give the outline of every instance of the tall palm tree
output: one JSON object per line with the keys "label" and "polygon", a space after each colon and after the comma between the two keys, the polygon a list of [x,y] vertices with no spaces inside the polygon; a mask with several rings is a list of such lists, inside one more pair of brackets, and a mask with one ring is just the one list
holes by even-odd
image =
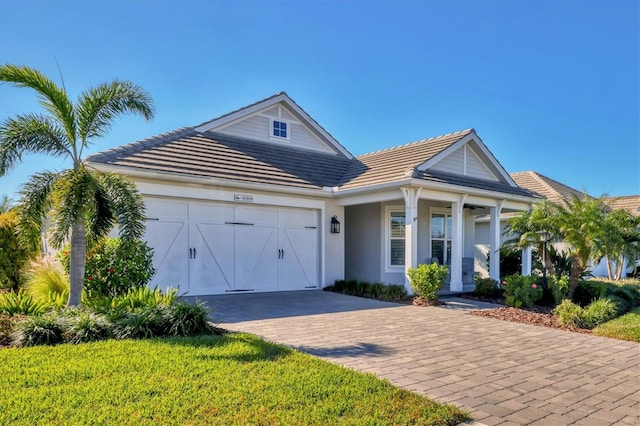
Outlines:
{"label": "tall palm tree", "polygon": [[10,83],[17,87],[27,87],[35,91],[47,114],[26,114],[7,119],[0,126],[0,176],[5,174],[28,153],[44,153],[72,160],[73,168],[59,172],[45,171],[34,174],[21,190],[20,215],[20,228],[27,242],[37,241],[43,228],[43,220],[48,216],[50,221],[52,246],[59,248],[71,238],[69,306],[80,305],[85,268],[87,244],[108,233],[117,222],[121,238],[139,238],[144,230],[144,204],[133,184],[116,175],[102,173],[89,169],[82,161],[82,151],[95,139],[105,135],[116,117],[126,113],[138,114],[148,120],[153,117],[153,104],[149,95],[138,86],[130,82],[117,80],[99,85],[82,92],[75,103],[70,100],[64,87],[60,87],[37,70],[25,66],[1,65],[0,70],[0,81]]}

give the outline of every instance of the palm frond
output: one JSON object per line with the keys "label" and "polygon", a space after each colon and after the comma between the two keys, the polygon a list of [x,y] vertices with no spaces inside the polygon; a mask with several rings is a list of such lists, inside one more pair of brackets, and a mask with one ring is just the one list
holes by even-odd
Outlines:
{"label": "palm frond", "polygon": [[95,185],[93,189],[93,198],[89,204],[85,217],[85,221],[87,236],[87,241],[89,245],[93,245],[101,238],[108,234],[113,227],[115,220],[115,216],[113,204],[99,177],[94,175],[95,181]]}
{"label": "palm frond", "polygon": [[68,139],[75,144],[76,132],[76,122],[73,104],[69,99],[65,91],[57,86],[53,81],[37,70],[29,67],[8,64],[0,66],[0,81],[11,83],[18,87],[26,87],[35,90],[40,100],[40,104],[59,121],[60,125],[65,129]]}
{"label": "palm frond", "polygon": [[14,118],[10,118],[0,125],[0,176],[3,175],[19,161],[23,153],[44,153],[56,156],[73,155],[70,149],[70,143],[64,130],[50,117],[38,114],[28,114],[26,115],[18,115]]}
{"label": "palm frond", "polygon": [[58,180],[61,176],[59,173],[51,171],[44,171],[33,175],[28,182],[23,185],[20,192],[21,196],[21,200],[18,209],[20,219],[19,226],[20,236],[23,244],[35,250],[39,242],[41,233],[44,227],[44,223],[51,208],[51,196]]}
{"label": "palm frond", "polygon": [[72,226],[76,224],[80,219],[84,217],[92,200],[92,194],[94,193],[96,184],[94,176],[82,166],[76,169],[72,169],[62,172],[54,191],[53,217],[51,231],[51,243],[54,248],[61,248],[70,237]]}
{"label": "palm frond", "polygon": [[116,80],[110,83],[105,83],[83,92],[78,99],[77,110],[79,136],[84,145],[92,138],[103,136],[110,129],[113,119],[119,115],[126,113],[134,113],[142,115],[147,120],[153,118],[153,102],[150,96],[140,87],[130,82]]}
{"label": "palm frond", "polygon": [[120,236],[124,239],[134,239],[142,237],[145,229],[144,224],[145,215],[144,201],[133,183],[118,175],[109,173],[101,173],[98,178],[108,194],[113,206],[115,215],[120,228]]}

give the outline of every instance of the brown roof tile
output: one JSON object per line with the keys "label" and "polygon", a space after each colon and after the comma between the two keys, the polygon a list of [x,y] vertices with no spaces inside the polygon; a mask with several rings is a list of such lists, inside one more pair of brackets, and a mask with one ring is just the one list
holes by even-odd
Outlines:
{"label": "brown roof tile", "polygon": [[605,202],[614,209],[623,209],[627,210],[636,216],[640,216],[640,195],[629,195],[631,196],[608,197],[604,198]]}
{"label": "brown roof tile", "polygon": [[549,200],[556,203],[571,199],[575,197],[583,198],[586,194],[536,172],[532,171],[525,171],[523,172],[511,173],[510,175],[517,185],[536,193]]}

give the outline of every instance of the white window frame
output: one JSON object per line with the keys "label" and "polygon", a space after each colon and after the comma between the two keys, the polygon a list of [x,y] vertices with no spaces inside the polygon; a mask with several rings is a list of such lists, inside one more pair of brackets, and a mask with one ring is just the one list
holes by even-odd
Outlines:
{"label": "white window frame", "polygon": [[[269,134],[269,138],[274,140],[283,141],[291,141],[291,134],[292,124],[290,121],[279,118],[270,118]],[[287,137],[277,136],[273,134],[274,130],[274,122],[285,123],[287,126]]]}
{"label": "white window frame", "polygon": [[444,225],[445,226],[444,233],[444,238],[435,238],[439,241],[442,240],[446,243],[444,245],[443,258],[444,256],[443,262],[446,266],[448,260],[450,265],[451,259],[446,259],[447,255],[446,244],[447,241],[451,241],[451,245],[453,248],[453,229],[451,229],[452,236],[450,240],[446,238],[447,232],[447,217],[451,217],[452,225],[453,228],[453,215],[451,211],[452,210],[434,208],[429,210],[429,227],[428,231],[429,251],[430,257],[433,257],[433,240],[432,236],[433,232],[432,227],[432,220],[434,214],[443,215],[445,216]]}
{"label": "white window frame", "polygon": [[[406,211],[405,206],[397,205],[392,206],[386,206],[384,211],[385,213],[383,219],[383,226],[385,238],[385,252],[384,256],[385,262],[385,272],[389,272],[393,273],[404,272],[405,268],[405,264],[401,265],[391,265],[391,225],[390,216],[391,218],[391,213],[402,213],[405,217],[405,225],[406,223]],[[404,239],[405,242],[405,248],[406,246],[406,231]]]}

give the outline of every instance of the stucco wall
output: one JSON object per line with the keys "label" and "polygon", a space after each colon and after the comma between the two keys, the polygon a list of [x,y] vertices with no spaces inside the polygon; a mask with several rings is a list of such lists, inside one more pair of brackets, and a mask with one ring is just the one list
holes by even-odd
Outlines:
{"label": "stucco wall", "polygon": [[381,211],[379,203],[345,207],[344,209],[345,261],[345,278],[374,282],[380,281],[382,244],[381,227]]}

